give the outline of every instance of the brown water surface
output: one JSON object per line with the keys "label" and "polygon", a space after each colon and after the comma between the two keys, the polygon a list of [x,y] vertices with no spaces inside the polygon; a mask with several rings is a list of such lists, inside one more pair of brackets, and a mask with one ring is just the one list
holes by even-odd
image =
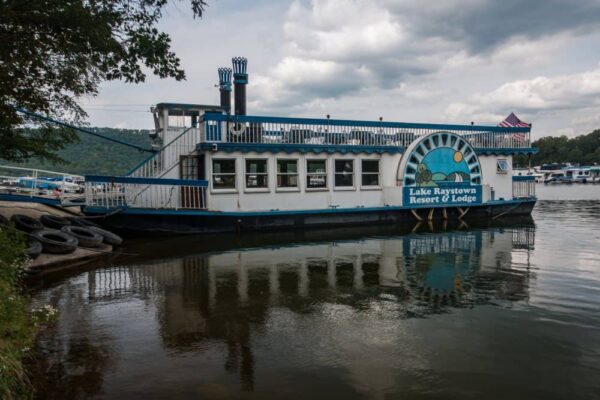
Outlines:
{"label": "brown water surface", "polygon": [[38,346],[45,362],[36,379],[40,399],[111,399],[300,398],[579,399],[600,398],[600,201],[539,201],[531,220],[505,220],[491,226],[443,226],[410,228],[363,228],[286,234],[155,239],[130,242],[123,250],[141,254],[134,257],[121,257],[88,268],[45,279],[35,291],[35,303],[56,305],[61,314],[55,325],[43,335]]}

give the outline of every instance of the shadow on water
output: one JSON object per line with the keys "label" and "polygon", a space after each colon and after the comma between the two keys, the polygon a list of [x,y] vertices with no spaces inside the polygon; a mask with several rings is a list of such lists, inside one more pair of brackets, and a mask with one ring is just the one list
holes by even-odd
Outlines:
{"label": "shadow on water", "polygon": [[[253,235],[221,235],[132,241],[122,251],[139,254],[134,257],[117,257],[108,264],[44,278],[36,290],[35,300],[59,307],[60,319],[39,340],[40,361],[36,367],[38,394],[43,399],[72,399],[99,396],[129,398],[144,395],[154,398],[187,397],[192,395],[233,396],[240,392],[258,396],[284,397],[298,389],[299,381],[287,387],[274,386],[263,392],[256,390],[257,380],[276,366],[303,375],[314,349],[287,362],[270,353],[268,337],[279,331],[283,335],[291,325],[310,320],[315,332],[327,332],[330,320],[343,328],[352,329],[352,318],[344,321],[345,315],[380,317],[396,323],[404,319],[422,318],[486,304],[499,305],[528,298],[529,283],[533,276],[527,259],[535,243],[535,228],[531,217],[470,226],[459,222],[432,225],[425,222],[411,227],[370,227]],[[356,394],[351,387],[336,387],[336,395]],[[257,361],[257,351],[273,365],[266,367]],[[273,348],[286,346],[274,341]],[[330,362],[337,365],[345,361],[341,359]],[[207,376],[201,379],[197,375],[198,371]],[[319,345],[300,342],[310,347]]]}

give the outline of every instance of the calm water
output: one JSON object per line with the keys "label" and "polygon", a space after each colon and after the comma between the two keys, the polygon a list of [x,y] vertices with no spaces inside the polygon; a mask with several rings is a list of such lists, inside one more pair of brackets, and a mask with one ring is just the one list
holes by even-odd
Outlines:
{"label": "calm water", "polygon": [[[46,279],[34,294],[36,302],[53,304],[60,309],[60,319],[40,340],[43,363],[36,381],[43,399],[102,398],[110,399],[307,398],[505,399],[510,398],[566,399],[600,398],[600,200],[539,202],[532,220],[505,220],[493,226],[425,226],[403,229],[345,229],[341,231],[212,238],[204,237],[132,242],[123,250],[141,255],[119,258],[67,274]],[[551,193],[546,198],[562,198]]]}

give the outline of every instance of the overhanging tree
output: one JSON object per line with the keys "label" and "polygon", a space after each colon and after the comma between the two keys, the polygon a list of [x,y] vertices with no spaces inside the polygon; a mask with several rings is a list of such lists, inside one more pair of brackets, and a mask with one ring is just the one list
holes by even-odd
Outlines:
{"label": "overhanging tree", "polygon": [[[76,134],[68,129],[57,129],[47,124],[41,124],[39,129],[22,129],[26,124],[38,122],[16,112],[15,106],[74,123],[82,123],[87,115],[77,102],[82,95],[96,95],[100,82],[114,80],[138,83],[145,81],[145,67],[161,78],[185,79],[185,73],[180,67],[180,59],[172,52],[170,36],[156,29],[169,0],[0,0],[0,158],[12,161],[23,161],[33,157],[54,161],[60,161],[55,152],[77,138]],[[205,0],[189,0],[193,18],[202,17],[206,4]]]}

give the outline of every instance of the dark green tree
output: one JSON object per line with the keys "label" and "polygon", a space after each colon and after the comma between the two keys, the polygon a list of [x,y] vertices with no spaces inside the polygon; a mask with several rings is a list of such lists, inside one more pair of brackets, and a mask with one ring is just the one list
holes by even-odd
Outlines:
{"label": "dark green tree", "polygon": [[[592,165],[600,163],[600,128],[588,134],[575,137],[570,139],[565,136],[555,137],[544,137],[537,140],[532,143],[532,147],[537,147],[540,151],[531,157],[531,162],[532,166],[550,163],[566,163],[564,162],[578,163],[584,165]],[[528,164],[528,160],[526,156],[515,157],[515,165],[525,168]]]}
{"label": "dark green tree", "polygon": [[[23,161],[33,157],[55,161],[59,158],[55,152],[76,139],[77,135],[70,130],[53,128],[47,124],[40,124],[38,129],[23,129],[33,123],[40,123],[16,112],[13,107],[19,107],[78,124],[85,122],[86,114],[77,101],[82,95],[95,95],[101,82],[109,80],[122,80],[133,83],[143,82],[146,76],[145,69],[162,78],[185,79],[185,73],[180,67],[180,61],[171,50],[169,36],[156,27],[169,0],[0,0],[0,158],[15,161]],[[205,0],[188,0],[191,4],[192,17],[202,17],[206,4]]]}

